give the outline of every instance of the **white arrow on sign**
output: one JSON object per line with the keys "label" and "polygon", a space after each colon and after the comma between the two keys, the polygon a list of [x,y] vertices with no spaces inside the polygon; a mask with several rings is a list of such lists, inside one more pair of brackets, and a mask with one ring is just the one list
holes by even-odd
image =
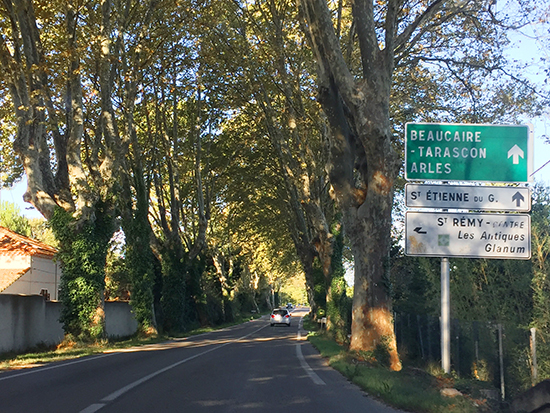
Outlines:
{"label": "white arrow on sign", "polygon": [[524,158],[524,151],[516,145],[514,145],[508,152],[508,158],[512,157],[513,159],[513,164],[519,164],[519,157]]}

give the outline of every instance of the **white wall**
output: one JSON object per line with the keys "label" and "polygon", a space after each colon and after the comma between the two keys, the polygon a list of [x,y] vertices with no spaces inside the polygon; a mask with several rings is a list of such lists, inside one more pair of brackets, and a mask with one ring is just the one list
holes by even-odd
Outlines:
{"label": "white wall", "polygon": [[118,301],[110,301],[105,303],[105,310],[106,332],[109,337],[126,337],[132,335],[137,331],[138,325],[133,313],[131,311],[131,307],[128,302]]}
{"label": "white wall", "polygon": [[[35,256],[27,257],[29,256],[21,257],[22,256],[13,258],[26,258],[26,263],[23,259],[9,261],[5,259],[6,266],[2,263],[3,268],[25,268],[30,266],[30,270],[22,276],[14,283],[4,290],[1,294],[13,294],[36,295],[40,294],[43,289],[47,290],[50,295],[50,300],[59,300],[58,293],[60,283],[61,271],[60,266],[50,258]],[[14,264],[14,267],[9,266]]]}
{"label": "white wall", "polygon": [[21,351],[27,349],[42,343],[49,345],[57,344],[63,340],[63,331],[59,322],[58,322],[60,306],[50,305],[40,296],[0,295],[0,352],[15,351]]}
{"label": "white wall", "polygon": [[24,255],[16,255],[12,253],[0,253],[0,261],[2,264],[2,268],[9,269],[23,269],[27,268],[31,266],[30,256]]}
{"label": "white wall", "polygon": [[[54,345],[58,344],[63,340],[64,334],[59,318],[61,313],[62,303],[58,301],[47,301],[41,296],[35,295],[29,296],[0,294],[0,353],[12,351],[20,352],[41,344]],[[132,313],[128,302],[105,302],[106,322],[106,332],[109,337],[123,337],[133,335],[137,330],[137,323]]]}

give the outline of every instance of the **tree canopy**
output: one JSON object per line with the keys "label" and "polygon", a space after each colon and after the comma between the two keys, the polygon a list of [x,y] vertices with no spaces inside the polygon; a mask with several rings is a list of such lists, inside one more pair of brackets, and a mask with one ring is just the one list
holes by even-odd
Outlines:
{"label": "tree canopy", "polygon": [[[117,230],[124,234],[123,266],[108,266],[108,274],[126,271],[130,300],[142,330],[185,330],[195,324],[230,320],[236,313],[262,307],[287,278],[302,274],[312,310],[329,310],[329,328],[341,329],[339,337],[347,341],[346,320],[337,314],[348,310],[342,278],[342,253],[347,242],[353,254],[355,274],[350,346],[353,350],[370,351],[386,345],[394,369],[400,369],[393,327],[391,293],[388,286],[394,192],[401,184],[403,128],[406,121],[516,123],[522,114],[534,114],[544,102],[504,53],[508,33],[529,23],[545,5],[526,0],[504,7],[488,0],[444,1],[405,0],[333,2],[323,0],[201,1],[64,1],[41,2],[5,0],[0,7],[0,56],[3,111],[2,146],[3,182],[12,182],[25,172],[28,184],[25,197],[51,222],[64,255],[65,327],[68,334],[96,339],[104,334],[105,261],[113,257],[110,245]],[[512,274],[513,267],[490,270]]]}

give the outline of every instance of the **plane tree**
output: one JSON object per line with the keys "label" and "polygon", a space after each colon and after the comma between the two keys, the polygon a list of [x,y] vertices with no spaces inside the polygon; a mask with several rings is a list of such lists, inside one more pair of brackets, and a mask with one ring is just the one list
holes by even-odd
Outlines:
{"label": "plane tree", "polygon": [[[445,85],[455,85],[454,93],[447,96],[450,103],[461,103],[462,113],[469,112],[471,121],[485,120],[483,107],[478,99],[493,86],[488,78],[500,85],[497,78],[509,76],[502,51],[506,41],[506,30],[526,23],[531,7],[518,6],[513,19],[492,1],[450,1],[436,0],[419,2],[396,0],[377,2],[358,0],[350,4],[343,2],[329,3],[324,0],[300,0],[304,26],[317,63],[318,96],[331,128],[330,180],[344,217],[346,232],[350,239],[355,260],[355,276],[351,350],[372,350],[382,343],[389,349],[392,369],[400,369],[393,327],[390,296],[386,281],[394,187],[402,164],[399,154],[401,139],[393,132],[391,111],[392,95],[399,87],[394,76],[401,67],[413,77],[417,71],[427,68]],[[436,110],[448,120],[452,111],[446,113],[441,106]],[[343,24],[346,17],[352,21],[351,25]],[[507,90],[511,97],[517,88]]]}
{"label": "plane tree", "polygon": [[[228,135],[237,133],[247,137],[252,135],[250,153],[248,147],[242,153],[250,156],[243,164],[243,171],[251,179],[245,186],[240,179],[239,184],[246,190],[256,188],[257,193],[271,198],[270,213],[276,213],[291,240],[305,274],[309,302],[315,315],[318,308],[324,308],[329,295],[333,270],[332,258],[334,251],[333,228],[339,227],[339,219],[330,196],[325,167],[327,152],[326,130],[319,106],[314,100],[313,65],[310,52],[303,47],[305,40],[299,29],[296,9],[293,4],[282,0],[241,4],[232,2],[215,5],[229,11],[220,19],[206,22],[207,29],[203,38],[203,48],[208,46],[217,57],[218,64],[234,75],[225,92],[228,105],[235,111],[222,126]],[[254,178],[244,171],[247,166],[256,171],[255,162],[262,155],[263,167]],[[273,226],[273,221],[265,220],[257,224]],[[231,185],[239,198],[243,190]]]}
{"label": "plane tree", "polygon": [[[236,83],[235,71],[229,70],[223,59],[224,50],[212,48],[210,42],[222,25],[220,21],[228,14],[219,4],[212,4],[212,8],[202,8],[168,20],[172,38],[159,46],[158,58],[149,65],[143,88],[140,93],[140,103],[136,108],[137,138],[141,147],[145,180],[150,190],[150,216],[153,232],[153,249],[162,267],[162,292],[161,303],[163,326],[170,330],[182,330],[213,315],[210,308],[220,306],[223,319],[232,317],[230,305],[236,289],[241,287],[241,277],[257,280],[252,284],[261,284],[258,280],[268,278],[275,282],[281,277],[271,277],[276,273],[284,273],[280,269],[282,261],[289,262],[288,239],[279,226],[273,227],[272,223],[282,218],[273,214],[273,188],[268,188],[275,176],[269,170],[271,160],[265,156],[265,146],[258,145],[253,124],[227,125],[238,109],[238,91],[251,86]],[[266,244],[265,237],[272,237],[271,245],[277,245],[269,260],[254,251],[253,243]],[[272,271],[267,271],[268,265],[260,266],[253,263],[257,259],[272,262]],[[212,294],[217,295],[220,301],[213,302]],[[185,16],[189,19],[185,24],[180,23]],[[262,230],[257,227],[262,221],[265,225]],[[270,222],[272,231],[265,230]],[[205,306],[205,297],[211,305]]]}
{"label": "plane tree", "polygon": [[[330,285],[337,214],[329,194],[334,196],[343,215],[347,234],[352,242],[356,270],[352,348],[369,350],[384,340],[394,349],[390,304],[384,284],[394,182],[400,167],[399,148],[402,143],[393,133],[392,117],[400,99],[408,99],[399,119],[412,118],[419,101],[432,106],[432,115],[450,116],[455,101],[462,103],[461,113],[474,121],[490,118],[485,106],[476,103],[483,94],[478,73],[492,74],[501,69],[499,19],[490,2],[363,2],[335,9],[335,25],[325,1],[302,0],[299,20],[293,3],[272,0],[252,3],[216,2],[199,7],[193,2],[41,2],[5,0],[0,8],[2,31],[0,58],[4,120],[14,119],[13,154],[2,157],[9,165],[11,182],[25,170],[28,186],[25,198],[56,226],[66,264],[66,291],[86,291],[87,296],[66,295],[67,332],[96,336],[104,335],[102,306],[103,268],[109,240],[120,223],[126,235],[127,257],[133,269],[133,305],[143,328],[154,326],[151,254],[155,254],[163,268],[165,300],[178,307],[171,325],[180,326],[201,295],[200,275],[213,256],[229,263],[231,237],[213,236],[217,246],[209,245],[208,232],[224,228],[209,225],[212,215],[222,216],[227,207],[238,213],[240,223],[252,207],[262,235],[281,236],[280,228],[268,230],[270,218],[284,224],[291,240],[304,269],[313,305],[314,265],[321,271],[325,288]],[[316,57],[319,99],[324,115],[312,97],[315,92],[312,56]],[[502,88],[501,99],[517,99],[516,89]],[[236,179],[232,172],[245,170],[238,163],[248,162],[252,171]],[[310,51],[297,27],[300,23],[312,46]],[[453,47],[459,51],[450,58],[446,51]],[[329,162],[330,187],[325,166]],[[392,351],[394,368],[399,366]]]}
{"label": "plane tree", "polygon": [[[123,214],[126,226],[135,221],[142,223],[143,214],[134,214],[134,204],[147,213],[147,198],[134,202],[133,194],[145,194],[138,162],[130,167],[129,158],[139,160],[140,150],[135,139],[134,109],[141,78],[140,74],[166,33],[158,30],[164,27],[164,19],[153,3],[83,2],[54,1],[47,4],[26,0],[21,2],[4,1],[0,7],[3,34],[0,44],[0,59],[5,102],[13,114],[15,130],[12,142],[16,161],[23,166],[28,181],[24,199],[51,221],[60,243],[60,256],[64,262],[63,299],[64,307],[62,319],[67,333],[84,338],[96,338],[105,335],[103,303],[104,269],[109,240],[117,227],[117,217]],[[151,312],[146,310],[139,318],[144,325],[151,324]],[[146,227],[140,237],[132,237],[129,230],[127,241],[148,239]],[[146,244],[138,247],[137,252],[149,248]],[[171,14],[168,6],[162,11]]]}
{"label": "plane tree", "polygon": [[[83,261],[73,260],[66,267],[65,285],[80,283],[81,291],[86,290],[86,295],[66,297],[63,316],[65,331],[76,336],[85,335],[102,336],[104,321],[101,294],[101,270],[96,265],[106,253],[106,246],[110,237],[108,225],[98,225],[107,221],[109,214],[105,196],[101,197],[99,191],[93,191],[81,154],[84,131],[83,101],[84,89],[80,70],[81,48],[77,45],[82,26],[78,24],[78,5],[68,6],[59,1],[38,7],[31,1],[17,2],[5,1],[1,6],[3,34],[0,52],[4,84],[9,92],[9,103],[15,115],[16,133],[12,147],[24,168],[27,179],[27,190],[23,198],[29,202],[48,219],[53,219],[58,210],[70,214],[78,210],[81,215],[80,228],[86,226],[89,233],[95,233],[96,245],[88,244],[90,254],[85,259],[89,265],[88,274],[84,277]],[[101,184],[110,180],[114,169],[112,151],[105,151],[102,161],[91,162],[96,172],[93,176],[98,187],[109,188]],[[66,231],[65,236],[60,236],[62,254],[71,251],[75,232]],[[115,143],[109,129],[98,127],[95,131]],[[103,206],[97,210],[105,219],[91,220],[98,202]],[[106,109],[101,125],[106,126],[113,112]],[[88,28],[97,27],[98,20],[90,19]],[[110,84],[103,71],[97,78]],[[72,223],[70,218],[61,219],[57,222]],[[106,31],[98,31],[97,42]],[[61,74],[54,69],[62,67]],[[104,101],[105,109],[110,102]]]}
{"label": "plane tree", "polygon": [[3,69],[4,97],[16,126],[12,158],[3,157],[6,165],[13,164],[13,178],[17,178],[24,166],[28,187],[24,199],[34,205],[53,224],[60,242],[60,255],[64,263],[64,319],[67,332],[80,337],[101,337],[104,333],[104,314],[102,308],[105,258],[111,236],[119,224],[125,232],[125,257],[132,280],[131,298],[135,313],[143,329],[154,326],[152,253],[156,254],[162,268],[164,316],[175,315],[168,323],[177,330],[197,315],[196,304],[201,298],[200,279],[209,258],[227,249],[219,245],[210,253],[207,235],[212,208],[225,209],[224,202],[217,185],[241,144],[213,157],[223,136],[218,134],[220,122],[227,118],[227,85],[231,83],[231,73],[219,71],[216,57],[201,49],[201,19],[212,19],[207,9],[195,9],[185,4],[178,6],[172,2],[151,3],[119,2],[51,2],[47,5],[28,1],[16,5],[8,0],[2,7],[4,36],[0,56]]}

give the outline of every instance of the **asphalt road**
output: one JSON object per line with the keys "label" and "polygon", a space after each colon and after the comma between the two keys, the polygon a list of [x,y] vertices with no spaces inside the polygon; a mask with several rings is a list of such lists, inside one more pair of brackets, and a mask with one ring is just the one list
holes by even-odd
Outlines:
{"label": "asphalt road", "polygon": [[292,327],[280,326],[270,327],[266,318],[190,338],[125,350],[23,370],[0,373],[0,412],[79,412],[83,413],[104,412],[297,412],[303,413],[340,412],[397,413],[397,411],[369,398],[337,372],[329,368],[313,347],[305,340],[305,332],[299,328],[305,311],[298,309],[293,314]]}

